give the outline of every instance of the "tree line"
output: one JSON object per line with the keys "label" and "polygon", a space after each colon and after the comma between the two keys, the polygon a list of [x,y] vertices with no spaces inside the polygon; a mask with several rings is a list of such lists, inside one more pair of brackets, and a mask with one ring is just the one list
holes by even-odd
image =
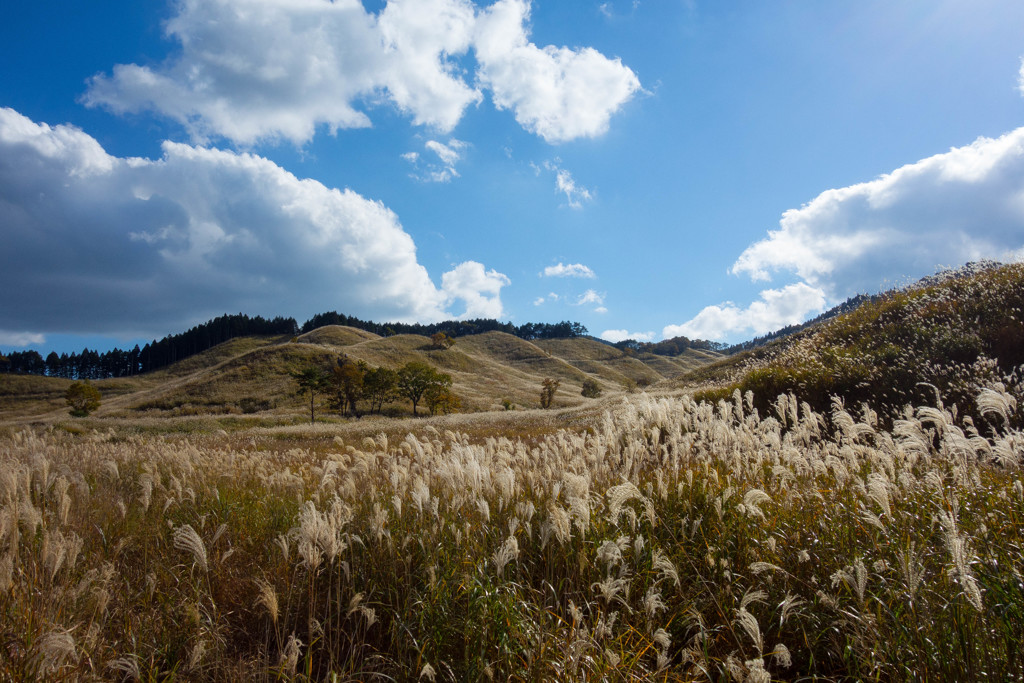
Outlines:
{"label": "tree line", "polygon": [[614,343],[615,347],[623,351],[631,351],[639,353],[650,353],[663,356],[677,356],[689,349],[712,351],[721,351],[726,348],[724,344],[712,341],[696,339],[692,340],[684,336],[679,336],[657,342],[641,342],[634,339],[629,339]]}
{"label": "tree line", "polygon": [[131,350],[113,349],[103,353],[85,348],[79,353],[49,353],[45,358],[36,350],[14,351],[0,357],[0,372],[41,375],[83,380],[127,377],[160,369],[237,337],[252,336],[295,335],[328,325],[345,325],[384,336],[400,334],[415,334],[432,337],[441,333],[451,338],[493,331],[505,332],[527,340],[580,337],[587,334],[587,328],[577,322],[563,321],[559,323],[527,323],[518,326],[489,319],[450,321],[425,325],[414,323],[375,323],[332,311],[314,316],[300,327],[294,318],[277,317],[270,319],[242,314],[221,316],[181,333],[154,340],[141,348],[137,345]]}
{"label": "tree line", "polygon": [[73,379],[98,379],[126,377],[156,370],[204,351],[233,338],[246,336],[293,335],[299,330],[294,318],[276,317],[272,319],[237,314],[221,316],[176,335],[169,335],[158,341],[154,340],[141,348],[137,345],[131,350],[113,349],[103,353],[85,348],[79,353],[62,353],[50,352],[45,358],[35,350],[12,352],[6,355],[6,362],[0,360],[0,370],[14,373],[43,375]]}
{"label": "tree line", "polygon": [[474,335],[494,331],[504,332],[528,340],[581,337],[588,334],[587,328],[578,322],[564,321],[557,323],[526,323],[518,326],[508,322],[500,322],[494,319],[478,319],[455,321],[447,321],[429,324],[411,323],[378,323],[331,311],[315,315],[302,326],[301,331],[305,333],[324,326],[337,325],[352,327],[383,336],[392,336],[398,334],[412,334],[430,337],[438,333],[444,333],[452,338]]}

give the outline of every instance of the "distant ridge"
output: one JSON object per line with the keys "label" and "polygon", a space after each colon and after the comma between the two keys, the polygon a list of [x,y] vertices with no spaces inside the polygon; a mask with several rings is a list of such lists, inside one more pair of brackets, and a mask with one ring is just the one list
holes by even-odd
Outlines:
{"label": "distant ridge", "polygon": [[58,355],[51,351],[45,358],[35,350],[0,354],[0,372],[41,375],[74,379],[101,379],[129,377],[157,370],[205,351],[224,342],[246,336],[294,336],[330,326],[342,326],[384,337],[405,334],[429,336],[441,332],[453,338],[499,331],[527,340],[575,338],[587,335],[587,328],[578,322],[564,321],[557,323],[525,323],[519,326],[490,319],[452,320],[429,324],[409,323],[376,323],[332,311],[315,315],[299,327],[294,318],[277,317],[268,319],[241,314],[220,316],[190,329],[127,351],[118,348],[102,353],[86,348],[80,353]]}

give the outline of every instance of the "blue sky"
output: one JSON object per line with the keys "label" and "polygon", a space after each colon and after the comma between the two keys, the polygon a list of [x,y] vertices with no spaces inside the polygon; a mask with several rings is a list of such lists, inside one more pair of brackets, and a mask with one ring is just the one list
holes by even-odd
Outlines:
{"label": "blue sky", "polygon": [[606,339],[688,336],[736,342],[808,318],[853,294],[874,291],[977,258],[1012,260],[1024,257],[1024,3],[992,0],[781,2],[469,0],[187,0],[165,3],[43,1],[6,7],[0,27],[0,349],[76,350],[144,342],[229,312],[305,318],[330,309],[380,321],[491,317],[514,322],[576,320]]}

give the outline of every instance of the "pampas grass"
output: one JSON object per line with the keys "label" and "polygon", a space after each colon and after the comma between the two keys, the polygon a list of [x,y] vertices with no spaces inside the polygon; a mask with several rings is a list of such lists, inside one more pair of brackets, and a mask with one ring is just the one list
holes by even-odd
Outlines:
{"label": "pampas grass", "polygon": [[1024,490],[1016,406],[994,386],[978,400],[988,421],[984,429],[950,407],[932,405],[876,417],[870,408],[837,404],[824,416],[791,394],[773,399],[762,417],[756,397],[737,395],[712,405],[681,396],[632,395],[582,428],[516,438],[458,431],[457,423],[437,421],[413,435],[369,435],[347,442],[325,428],[305,431],[300,444],[267,438],[266,430],[176,437],[37,429],[0,433],[0,631],[11,636],[1,644],[0,679],[379,680],[577,680],[1008,679],[1024,676],[1018,636],[1024,629]]}

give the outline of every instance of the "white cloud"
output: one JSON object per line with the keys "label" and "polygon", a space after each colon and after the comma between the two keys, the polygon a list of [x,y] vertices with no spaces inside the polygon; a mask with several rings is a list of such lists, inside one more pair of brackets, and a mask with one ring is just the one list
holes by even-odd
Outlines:
{"label": "white cloud", "polygon": [[462,159],[462,151],[469,146],[466,142],[452,138],[446,144],[433,140],[428,140],[424,145],[426,149],[437,157],[438,162],[425,161],[423,156],[416,152],[411,152],[401,155],[404,159],[417,166],[418,170],[423,167],[414,177],[427,182],[448,182],[454,177],[460,177],[455,164]]}
{"label": "white cloud", "polygon": [[[528,1],[501,0],[481,13],[469,0],[390,0],[379,14],[368,13],[359,0],[178,0],[175,15],[164,26],[168,38],[180,44],[180,51],[160,65],[120,64],[90,80],[84,103],[121,113],[152,110],[181,123],[198,142],[220,135],[242,145],[283,138],[299,145],[312,139],[319,125],[331,130],[371,126],[365,108],[387,101],[419,124],[450,132],[459,121],[467,107],[482,101],[481,87],[490,88],[497,108],[514,110],[517,122],[551,142],[598,135],[607,130],[609,118],[641,87],[634,73],[617,59],[611,60],[592,49],[540,48],[527,41]],[[479,67],[473,87],[465,82],[466,56],[473,47]]]}
{"label": "white cloud", "polygon": [[280,137],[299,144],[310,140],[319,124],[332,130],[370,126],[369,116],[355,107],[357,102],[383,94],[416,123],[449,130],[458,122],[465,107],[481,100],[481,94],[463,81],[449,59],[468,51],[474,19],[474,6],[461,0],[391,1],[377,18],[365,11],[360,1],[290,0],[183,0],[175,4],[178,13],[164,26],[168,37],[181,44],[181,53],[156,68],[131,64],[115,66],[112,74],[92,77],[84,102],[105,106],[117,112],[157,111],[183,124],[197,140],[219,135],[243,144]]}
{"label": "white cloud", "polygon": [[641,87],[637,76],[618,59],[610,59],[591,48],[570,49],[551,45],[541,48],[528,41],[529,0],[499,0],[478,16],[474,42],[479,69],[478,80],[491,90],[493,102],[500,109],[512,109],[519,124],[553,144],[581,137],[592,137],[603,134],[608,128],[609,120]]}
{"label": "white cloud", "polygon": [[555,159],[544,161],[541,167],[531,163],[536,175],[539,175],[542,169],[555,173],[555,192],[565,194],[569,208],[581,209],[584,201],[590,202],[593,198],[591,191],[582,185],[578,185],[570,172],[560,167],[561,159],[557,157]]}
{"label": "white cloud", "polygon": [[598,336],[603,340],[615,343],[629,339],[642,342],[652,341],[654,337],[654,332],[630,332],[626,329],[610,329],[603,332]]}
{"label": "white cloud", "polygon": [[768,280],[774,271],[791,271],[813,287],[822,289],[834,300],[854,294],[870,292],[933,272],[941,265],[956,265],[983,258],[1009,259],[1024,246],[1024,127],[995,139],[980,138],[971,144],[909,164],[869,182],[824,192],[803,207],[784,212],[779,229],[769,232],[768,237],[746,248],[731,269],[734,274],[746,273],[756,280]]}
{"label": "white cloud", "polygon": [[260,156],[165,142],[160,160],[110,157],[94,139],[73,126],[37,124],[11,109],[0,109],[0,222],[4,227],[4,263],[0,271],[0,289],[10,295],[0,313],[0,329],[45,332],[165,333],[228,311],[306,317],[331,308],[384,321],[428,321],[451,317],[447,307],[462,301],[468,315],[501,315],[500,289],[509,279],[474,262],[463,263],[442,276],[442,288],[436,287],[416,256],[416,247],[391,210],[350,190],[333,189],[311,179],[300,179]]}
{"label": "white cloud", "polygon": [[604,295],[599,293],[592,289],[588,289],[583,294],[579,296],[574,305],[580,306],[589,305],[595,305],[594,312],[601,314],[607,313],[607,309],[604,305]]}
{"label": "white cloud", "polygon": [[1021,66],[1019,71],[1018,82],[1018,88],[1023,95],[1024,93],[1024,57],[1021,60]]}
{"label": "white cloud", "polygon": [[757,336],[789,325],[800,323],[824,309],[826,299],[823,291],[801,282],[789,285],[781,289],[768,289],[761,292],[761,300],[753,302],[746,309],[741,309],[731,302],[706,307],[692,319],[680,325],[667,325],[663,331],[663,338],[683,336],[693,339],[721,340],[736,334],[752,332]]}
{"label": "white cloud", "polygon": [[592,279],[596,277],[595,273],[587,266],[579,263],[575,264],[564,264],[560,262],[556,265],[546,267],[543,272],[543,276],[548,277],[572,277]]}
{"label": "white cloud", "polygon": [[442,276],[442,289],[448,302],[463,301],[466,307],[465,311],[459,318],[467,319],[482,318],[498,318],[502,316],[503,310],[500,298],[500,289],[512,283],[508,277],[494,270],[485,270],[483,264],[467,260]]}
{"label": "white cloud", "polygon": [[39,345],[45,343],[45,336],[41,334],[28,332],[16,332],[0,330],[0,345],[17,348]]}
{"label": "white cloud", "polygon": [[541,296],[533,301],[534,306],[539,306],[544,304],[545,302],[550,301],[554,302],[560,300],[560,295],[554,292],[549,292],[547,296]]}
{"label": "white cloud", "polygon": [[558,169],[556,177],[556,187],[557,191],[564,193],[571,208],[578,209],[582,208],[582,202],[591,200],[592,196],[589,190],[576,184],[571,174],[567,171],[563,169]]}

